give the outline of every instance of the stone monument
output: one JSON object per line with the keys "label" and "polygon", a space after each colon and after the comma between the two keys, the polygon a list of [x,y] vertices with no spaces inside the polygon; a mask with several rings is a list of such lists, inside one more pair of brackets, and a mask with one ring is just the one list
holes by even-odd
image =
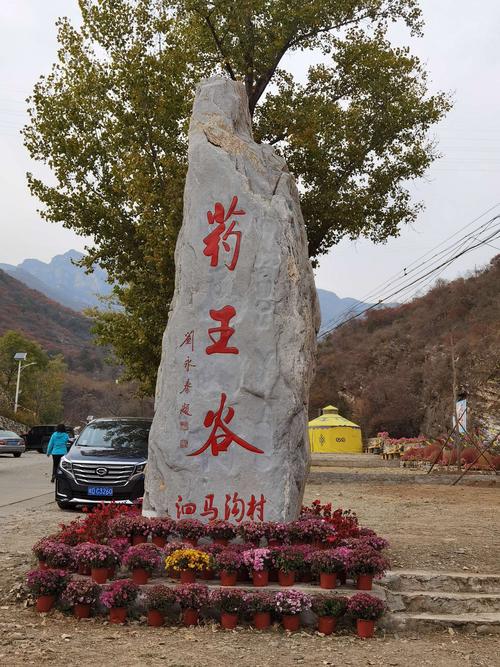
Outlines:
{"label": "stone monument", "polygon": [[307,433],[309,387],[313,376],[316,338],[320,317],[297,188],[283,160],[271,146],[254,143],[244,84],[222,78],[211,78],[198,85],[189,132],[189,165],[184,196],[183,223],[176,246],[176,286],[162,348],[162,358],[157,382],[155,415],[151,432],[143,511],[148,517],[168,514],[174,518],[225,519],[238,523],[247,520],[292,521],[299,512],[309,465],[309,447]]}

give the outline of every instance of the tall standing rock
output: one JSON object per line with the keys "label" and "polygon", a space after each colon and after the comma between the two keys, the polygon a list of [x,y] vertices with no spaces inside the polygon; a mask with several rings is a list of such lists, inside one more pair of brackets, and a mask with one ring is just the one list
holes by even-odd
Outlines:
{"label": "tall standing rock", "polygon": [[183,223],[176,246],[176,287],[165,335],[156,393],[156,410],[150,438],[144,513],[151,516],[167,514],[179,518],[246,520],[291,520],[298,515],[309,465],[307,430],[308,393],[313,373],[319,312],[297,189],[283,159],[269,146],[254,143],[244,84],[217,77],[202,81],[197,90],[189,133],[189,166],[185,190]]}

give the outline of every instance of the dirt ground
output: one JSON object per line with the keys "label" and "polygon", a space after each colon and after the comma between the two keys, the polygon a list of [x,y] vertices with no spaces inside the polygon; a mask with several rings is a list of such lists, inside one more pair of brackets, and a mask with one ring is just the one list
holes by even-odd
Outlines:
{"label": "dirt ground", "polygon": [[[107,665],[167,665],[171,667],[209,667],[233,665],[244,667],[274,665],[386,665],[450,667],[461,666],[500,665],[500,638],[492,636],[462,636],[444,631],[418,636],[380,636],[370,641],[362,641],[352,635],[320,636],[308,631],[288,636],[278,629],[265,634],[246,629],[228,632],[211,625],[194,630],[171,627],[156,629],[133,623],[123,627],[110,626],[97,619],[79,622],[56,611],[42,616],[12,600],[11,590],[33,563],[29,549],[37,538],[55,529],[61,520],[70,521],[76,514],[62,512],[49,505],[33,510],[25,510],[1,518],[2,538],[0,545],[0,664],[6,666],[51,664],[55,666],[88,664]],[[340,485],[331,482],[331,473],[315,471],[307,488],[305,501],[317,499],[356,511],[362,525],[370,526],[391,541],[390,556],[393,568],[449,570],[468,570],[490,573],[499,571],[500,533],[498,514],[500,491],[496,488],[456,487],[407,484],[389,485],[360,481]]]}

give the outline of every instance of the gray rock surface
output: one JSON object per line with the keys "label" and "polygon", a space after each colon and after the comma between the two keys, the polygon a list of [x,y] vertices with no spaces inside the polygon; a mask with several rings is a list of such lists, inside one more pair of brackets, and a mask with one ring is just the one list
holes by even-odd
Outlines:
{"label": "gray rock surface", "polygon": [[269,146],[254,143],[244,84],[216,77],[201,82],[197,89],[189,135],[189,167],[184,197],[184,217],[176,248],[176,289],[164,338],[156,395],[156,410],[151,435],[143,513],[150,516],[169,514],[179,518],[246,520],[290,520],[298,515],[309,464],[309,448],[306,428],[309,386],[313,375],[316,339],[320,316],[297,189],[283,159]]}

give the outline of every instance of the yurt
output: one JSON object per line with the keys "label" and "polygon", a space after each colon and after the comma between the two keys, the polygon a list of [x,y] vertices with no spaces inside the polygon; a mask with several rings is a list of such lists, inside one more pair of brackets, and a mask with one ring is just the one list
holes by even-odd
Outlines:
{"label": "yurt", "polygon": [[308,427],[311,452],[334,453],[359,453],[363,452],[361,429],[358,425],[346,419],[340,415],[336,407],[329,405],[322,409],[322,415],[309,422]]}

